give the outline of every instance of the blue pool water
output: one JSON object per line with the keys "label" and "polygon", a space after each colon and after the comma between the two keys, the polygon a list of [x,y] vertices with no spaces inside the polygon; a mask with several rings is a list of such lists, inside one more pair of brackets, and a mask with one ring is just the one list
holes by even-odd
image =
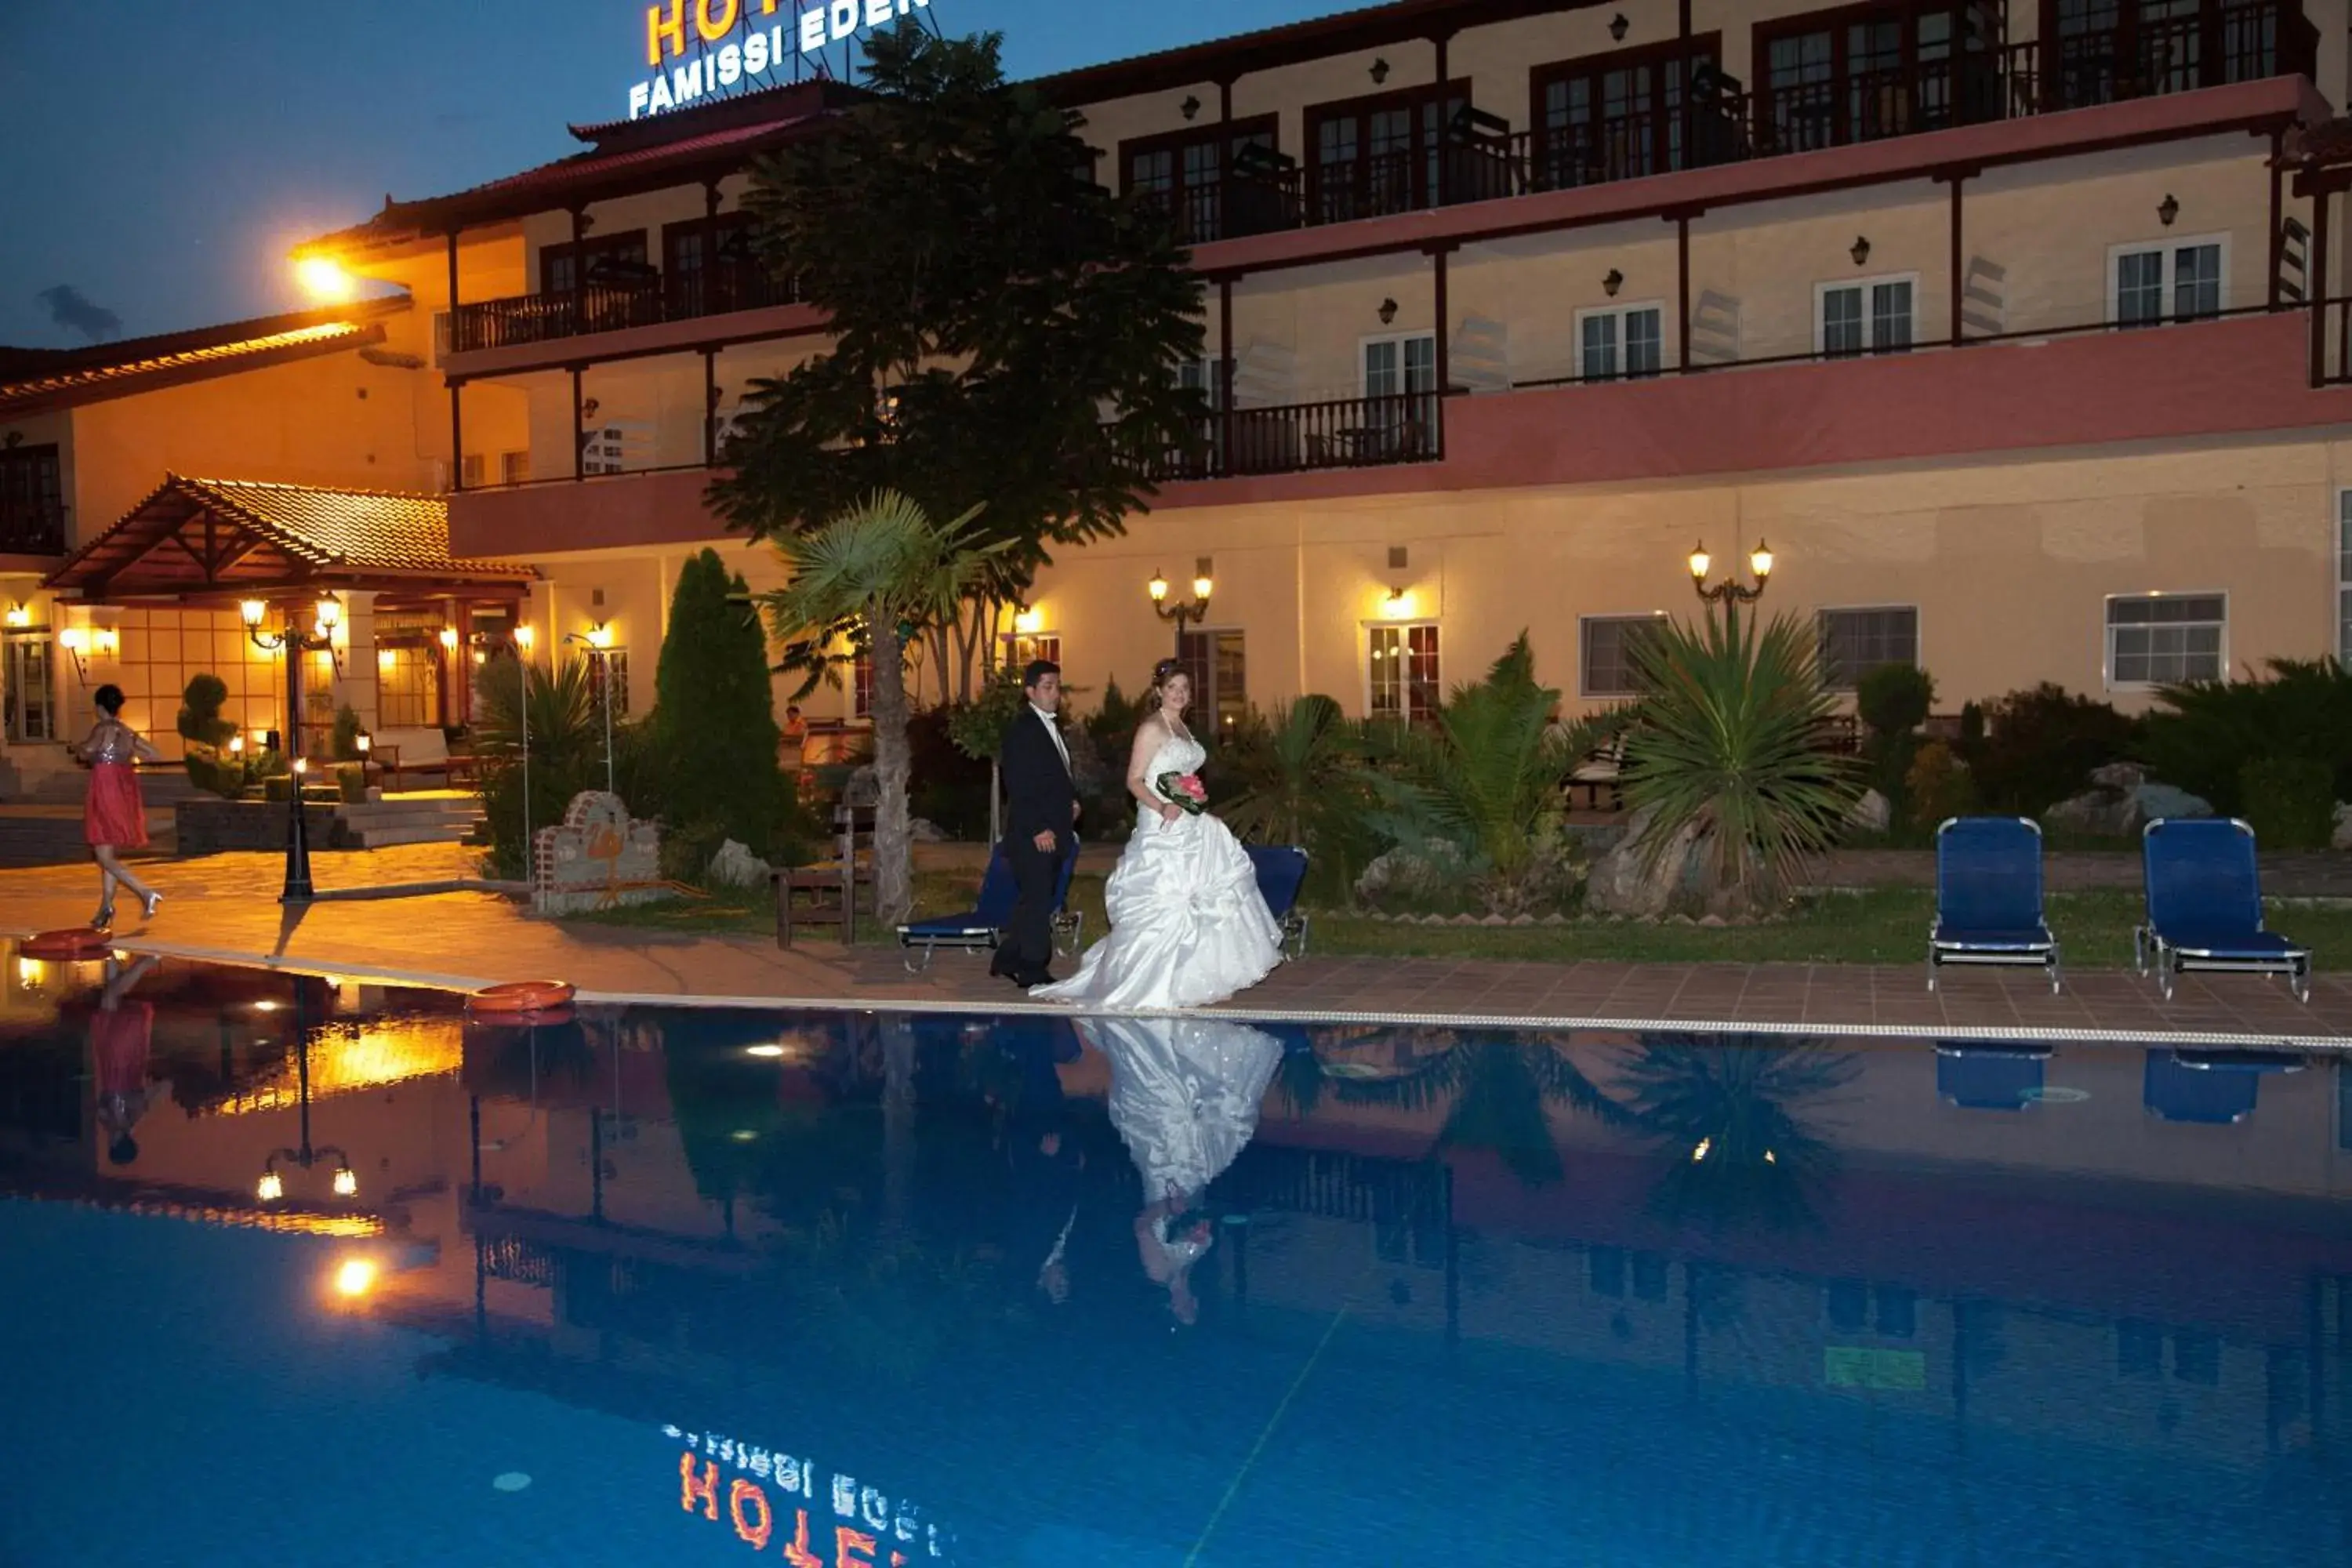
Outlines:
{"label": "blue pool water", "polygon": [[0,1021],[0,1566],[35,1568],[140,1559],[182,1564],[733,1563],[1183,1564],[2299,1564],[2346,1560],[2352,1535],[2352,1083],[2332,1058],[2068,1045],[2047,1056],[1946,1042],[1459,1035],[1439,1030],[595,1009],[537,1027],[484,1026],[436,994],[184,965],[120,975],[6,959]]}

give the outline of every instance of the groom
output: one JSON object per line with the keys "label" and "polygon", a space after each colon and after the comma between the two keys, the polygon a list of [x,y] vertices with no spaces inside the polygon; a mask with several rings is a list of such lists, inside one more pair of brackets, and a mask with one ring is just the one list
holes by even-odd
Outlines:
{"label": "groom", "polygon": [[1074,826],[1080,810],[1066,749],[1055,718],[1061,697],[1060,670],[1053,661],[1034,660],[1024,668],[1023,683],[1027,705],[1008,725],[1001,740],[999,762],[1009,799],[1006,835],[1002,846],[1013,874],[1019,894],[1003,941],[996,951],[991,973],[1007,977],[1023,989],[1050,982],[1051,922],[1061,863],[1076,847]]}

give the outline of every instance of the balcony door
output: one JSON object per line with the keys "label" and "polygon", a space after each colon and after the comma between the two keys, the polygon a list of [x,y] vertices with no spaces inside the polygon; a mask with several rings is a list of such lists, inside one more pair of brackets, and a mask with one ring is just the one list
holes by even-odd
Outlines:
{"label": "balcony door", "polygon": [[1311,156],[1309,202],[1312,222],[1333,223],[1425,208],[1437,204],[1446,126],[1470,101],[1469,82],[1457,79],[1443,93],[1433,86],[1308,107],[1307,121]]}
{"label": "balcony door", "polygon": [[751,253],[748,215],[739,211],[664,226],[665,289],[672,319],[689,319],[744,308],[750,301],[758,265]]}
{"label": "balcony door", "polygon": [[1534,184],[1541,189],[1564,189],[1690,167],[1685,153],[1685,92],[1691,74],[1720,59],[1720,35],[1706,35],[1691,41],[1687,67],[1680,42],[1536,68],[1530,77],[1536,133]]}
{"label": "balcony door", "polygon": [[1352,456],[1359,461],[1410,460],[1433,453],[1437,425],[1437,384],[1433,333],[1391,335],[1366,340],[1362,347],[1363,417],[1359,430],[1339,434],[1355,444]]}
{"label": "balcony door", "polygon": [[1981,0],[1909,5],[1898,0],[1758,24],[1756,58],[1760,82],[1759,129],[1775,151],[1794,152],[1877,140],[2000,117],[2003,102],[2000,69],[2002,26],[1999,6]]}
{"label": "balcony door", "polygon": [[53,742],[58,739],[58,718],[55,699],[55,674],[51,653],[51,633],[47,626],[11,631],[0,636],[0,706],[5,706],[5,736],[10,742],[21,743]]}
{"label": "balcony door", "polygon": [[0,450],[0,553],[50,555],[64,553],[64,516],[59,447],[55,444],[13,446]]}
{"label": "balcony door", "polygon": [[[1120,162],[1127,191],[1167,210],[1181,242],[1190,245],[1284,226],[1271,216],[1285,205],[1279,188],[1237,175],[1235,166],[1248,149],[1268,155],[1276,151],[1277,119],[1269,115],[1129,141],[1121,144]],[[1229,179],[1235,188],[1226,195]]]}
{"label": "balcony door", "polygon": [[2066,109],[2258,79],[2305,68],[2309,26],[2293,0],[2043,0],[2042,24],[2050,108]]}

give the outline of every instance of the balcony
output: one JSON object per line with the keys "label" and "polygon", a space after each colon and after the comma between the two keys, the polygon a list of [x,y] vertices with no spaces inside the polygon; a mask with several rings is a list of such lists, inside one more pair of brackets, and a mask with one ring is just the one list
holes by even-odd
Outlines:
{"label": "balcony", "polygon": [[2154,22],[2126,12],[2115,26],[1800,83],[1743,90],[1727,78],[1700,79],[1690,105],[1651,106],[1586,121],[1513,131],[1500,116],[1472,107],[1456,113],[1437,142],[1304,166],[1282,153],[1253,148],[1181,188],[1137,194],[1164,209],[1181,242],[1194,245],[1538,193],[1559,191],[2126,101],[2315,72],[2317,34],[2294,0],[2243,0],[2208,6],[2199,15]]}
{"label": "balcony", "polygon": [[1435,393],[1412,393],[1278,405],[1238,408],[1207,414],[1199,420],[1194,443],[1186,450],[1168,453],[1145,465],[1146,477],[1157,482],[1368,468],[1434,461],[1444,457],[1443,401]]}
{"label": "balcony", "polygon": [[754,266],[730,266],[664,276],[649,269],[643,277],[592,280],[577,290],[528,295],[459,305],[450,325],[448,351],[460,353],[544,343],[592,334],[695,321],[736,312],[799,303],[799,292],[793,279],[779,280]]}
{"label": "balcony", "polygon": [[8,495],[0,497],[0,555],[61,556],[66,552],[64,510],[59,500]]}

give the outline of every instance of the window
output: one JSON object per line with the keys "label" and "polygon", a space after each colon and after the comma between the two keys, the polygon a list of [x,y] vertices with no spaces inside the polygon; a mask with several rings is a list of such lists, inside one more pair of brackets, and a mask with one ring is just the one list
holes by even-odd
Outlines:
{"label": "window", "polygon": [[464,454],[460,470],[460,486],[464,489],[479,489],[485,484],[487,474],[487,458],[482,453]]}
{"label": "window", "polygon": [[59,449],[56,444],[22,445],[0,450],[0,553],[58,554],[64,552],[63,506]]}
{"label": "window", "polygon": [[1434,338],[1433,334],[1411,334],[1365,340],[1362,351],[1362,389],[1366,403],[1359,431],[1341,434],[1353,442],[1352,455],[1360,460],[1391,460],[1426,455],[1433,449],[1437,417]]}
{"label": "window", "polygon": [[672,315],[683,319],[737,310],[751,302],[748,286],[757,276],[757,267],[751,254],[748,215],[739,211],[666,226],[663,232],[666,290]]}
{"label": "window", "polygon": [[852,682],[854,698],[853,713],[856,718],[869,719],[872,713],[874,668],[870,653],[861,651],[854,656]]}
{"label": "window", "polygon": [[1362,389],[1367,399],[1431,393],[1435,389],[1434,334],[1417,334],[1372,339],[1364,342]]}
{"label": "window", "polygon": [[590,650],[586,656],[589,698],[593,710],[601,720],[608,689],[610,693],[611,715],[615,721],[626,718],[630,712],[630,688],[627,649],[618,647],[603,650]]}
{"label": "window", "polygon": [[2002,117],[2003,104],[1996,48],[2000,28],[1998,8],[1982,0],[1959,0],[1957,4],[1864,5],[1840,12],[1834,21],[1814,14],[1759,27],[1755,58],[1762,91],[1761,129],[1775,152],[1790,152],[1864,142]]}
{"label": "window", "polygon": [[1866,353],[1900,352],[1912,345],[1916,278],[1902,276],[1817,286],[1816,353],[1832,358]]}
{"label": "window", "polygon": [[[1564,189],[1683,168],[1690,162],[1683,156],[1685,65],[1679,42],[1538,68],[1531,74],[1536,127],[1535,178],[1540,189]],[[1720,55],[1719,35],[1710,34],[1690,41],[1691,74],[1712,67]]]}
{"label": "window", "polygon": [[527,483],[530,478],[530,455],[528,449],[500,453],[500,483],[512,486]]}
{"label": "window", "polygon": [[1183,632],[1177,658],[1192,680],[1192,714],[1195,724],[1209,723],[1219,735],[1229,731],[1247,709],[1244,633],[1238,630],[1211,630]]}
{"label": "window", "polygon": [[2116,327],[2134,327],[2210,318],[2224,310],[2225,240],[2217,237],[2156,245],[2119,247],[2111,250],[2111,290],[2109,318]]}
{"label": "window", "polygon": [[1579,311],[1575,318],[1579,346],[1579,377],[1585,380],[1638,379],[1658,375],[1662,366],[1662,307],[1654,304],[1595,309]]}
{"label": "window", "polygon": [[42,627],[8,632],[0,645],[0,705],[5,705],[5,735],[11,742],[39,742],[58,740],[54,672],[49,629]]}
{"label": "window", "polygon": [[377,648],[377,722],[383,728],[416,728],[439,725],[445,721],[441,696],[441,662],[438,643],[427,640],[404,640],[390,644],[380,639]]}
{"label": "window", "polygon": [[1043,660],[1059,665],[1060,661],[1060,637],[1054,634],[1002,634],[1000,668],[1019,670],[1034,660]]}
{"label": "window", "polygon": [[1826,686],[1834,690],[1855,690],[1864,676],[1886,664],[1918,664],[1918,619],[1916,606],[1881,607],[1822,610],[1817,618],[1817,637]]}
{"label": "window", "polygon": [[1583,617],[1580,621],[1580,695],[1598,698],[1634,697],[1640,694],[1641,684],[1634,655],[1641,638],[1652,635],[1665,623],[1664,614],[1654,613],[1642,616]]}
{"label": "window", "polygon": [[2339,637],[2337,656],[2340,662],[2352,667],[2352,489],[2339,493],[2339,542],[2338,565]]}
{"label": "window", "polygon": [[657,276],[649,265],[646,230],[635,230],[546,247],[540,251],[541,291],[547,293],[567,293],[582,285],[625,286]]}
{"label": "window", "polygon": [[[1181,242],[1190,244],[1216,239],[1228,232],[1250,234],[1289,226],[1284,212],[1289,202],[1278,183],[1249,176],[1248,171],[1282,163],[1276,157],[1277,118],[1270,115],[1127,142],[1120,146],[1120,163],[1128,192],[1166,210]],[[1229,163],[1234,174],[1227,190]]]}
{"label": "window", "polygon": [[[1443,130],[1449,119],[1470,105],[1468,82],[1457,79],[1443,96],[1433,85],[1345,101],[1310,106],[1306,111],[1309,167],[1309,210],[1313,221],[1328,224],[1433,206],[1437,197]],[[1455,143],[1452,168],[1463,177],[1448,183],[1458,185],[1483,178],[1486,171],[1476,150]],[[1471,195],[1477,186],[1447,191],[1454,200]]]}
{"label": "window", "polygon": [[1433,720],[1440,706],[1439,628],[1433,623],[1408,625],[1381,625],[1370,628],[1368,667],[1370,713],[1376,717],[1399,718],[1413,723]]}
{"label": "window", "polygon": [[2107,674],[2110,686],[2173,684],[2197,680],[2219,680],[2226,668],[2223,646],[2226,625],[2225,595],[2151,595],[2111,597],[2106,603]]}

